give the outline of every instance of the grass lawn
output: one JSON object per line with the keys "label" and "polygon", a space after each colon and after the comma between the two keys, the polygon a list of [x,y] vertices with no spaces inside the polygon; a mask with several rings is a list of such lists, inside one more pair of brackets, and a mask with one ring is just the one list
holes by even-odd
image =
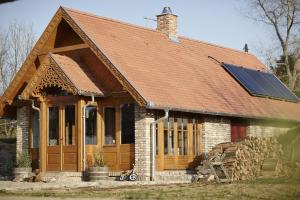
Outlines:
{"label": "grass lawn", "polygon": [[18,200],[22,195],[26,200],[26,197],[37,197],[66,198],[78,199],[95,197],[93,198],[118,199],[179,199],[183,200],[188,199],[223,199],[221,200],[237,199],[241,200],[246,199],[263,199],[267,200],[272,199],[300,199],[300,179],[261,179],[254,181],[246,181],[229,184],[203,184],[199,183],[193,184],[160,185],[152,186],[131,186],[108,189],[94,188],[84,188],[69,190],[51,190],[20,192],[12,192],[0,191],[0,198],[10,198],[15,196]]}

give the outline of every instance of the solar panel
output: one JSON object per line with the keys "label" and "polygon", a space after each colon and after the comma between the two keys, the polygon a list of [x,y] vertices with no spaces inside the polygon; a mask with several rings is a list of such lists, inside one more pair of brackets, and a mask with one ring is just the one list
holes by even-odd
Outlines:
{"label": "solar panel", "polygon": [[274,74],[258,71],[253,69],[245,68],[230,64],[224,63],[221,65],[252,95],[255,96],[265,97],[289,101],[298,102],[300,99],[285,86]]}

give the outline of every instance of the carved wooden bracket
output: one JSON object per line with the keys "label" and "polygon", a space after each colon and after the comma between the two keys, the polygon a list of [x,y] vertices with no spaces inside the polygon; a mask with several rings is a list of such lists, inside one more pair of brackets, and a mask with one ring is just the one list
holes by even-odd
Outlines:
{"label": "carved wooden bracket", "polygon": [[65,91],[74,95],[78,94],[79,91],[67,76],[55,62],[50,57],[49,59],[49,63],[45,62],[41,64],[41,65],[35,74],[32,78],[27,86],[22,93],[21,96],[22,99],[27,99],[31,96],[38,97],[47,95],[42,91],[47,88],[53,87],[57,87]]}

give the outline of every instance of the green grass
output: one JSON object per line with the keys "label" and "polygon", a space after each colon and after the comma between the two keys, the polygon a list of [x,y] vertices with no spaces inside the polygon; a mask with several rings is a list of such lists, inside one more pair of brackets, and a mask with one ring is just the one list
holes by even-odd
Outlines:
{"label": "green grass", "polygon": [[178,199],[182,200],[187,199],[199,199],[234,200],[236,199],[241,200],[256,199],[260,200],[279,199],[300,199],[300,179],[259,179],[261,180],[249,181],[245,181],[229,184],[203,184],[199,183],[193,184],[179,184],[167,185],[145,186],[129,186],[125,187],[104,189],[98,188],[84,188],[65,190],[52,190],[30,191],[11,192],[9,191],[0,190],[0,196],[24,196],[47,197],[56,197],[63,198],[70,197],[75,199],[79,197],[95,197],[102,198],[125,199]]}

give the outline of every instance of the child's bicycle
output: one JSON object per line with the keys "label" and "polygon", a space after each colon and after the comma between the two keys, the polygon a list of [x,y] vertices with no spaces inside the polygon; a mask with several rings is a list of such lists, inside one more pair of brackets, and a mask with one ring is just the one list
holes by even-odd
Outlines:
{"label": "child's bicycle", "polygon": [[135,171],[135,166],[133,163],[133,167],[132,170],[128,170],[123,172],[120,176],[119,180],[122,181],[128,180],[131,181],[136,181],[137,179],[137,175]]}

